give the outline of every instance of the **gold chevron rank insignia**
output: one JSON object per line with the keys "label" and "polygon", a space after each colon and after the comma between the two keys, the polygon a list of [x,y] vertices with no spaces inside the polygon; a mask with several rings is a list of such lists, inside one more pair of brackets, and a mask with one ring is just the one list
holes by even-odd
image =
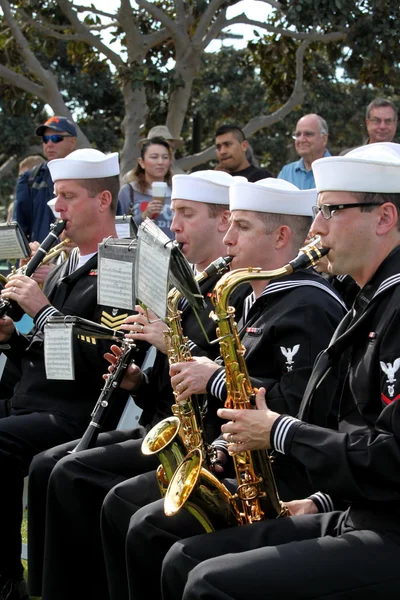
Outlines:
{"label": "gold chevron rank insignia", "polygon": [[128,313],[123,314],[114,316],[110,314],[105,311],[102,311],[101,318],[101,324],[111,328],[114,329],[118,329],[122,323],[129,315]]}

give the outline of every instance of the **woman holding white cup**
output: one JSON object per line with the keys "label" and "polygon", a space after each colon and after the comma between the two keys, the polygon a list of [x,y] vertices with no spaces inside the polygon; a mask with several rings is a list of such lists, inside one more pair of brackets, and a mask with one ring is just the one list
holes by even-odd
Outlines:
{"label": "woman holding white cup", "polygon": [[171,174],[172,150],[168,142],[163,137],[152,137],[141,146],[141,153],[134,171],[132,180],[122,186],[119,193],[117,214],[132,214],[138,226],[145,218],[151,218],[172,240],[174,236],[170,229],[172,219],[171,202]]}

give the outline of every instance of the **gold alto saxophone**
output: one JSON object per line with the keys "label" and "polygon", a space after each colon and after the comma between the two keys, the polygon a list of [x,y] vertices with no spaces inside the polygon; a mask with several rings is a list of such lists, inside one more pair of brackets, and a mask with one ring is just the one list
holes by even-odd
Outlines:
{"label": "gold alto saxophone", "polygon": [[[142,452],[147,455],[157,454],[162,464],[158,467],[157,474],[158,483],[162,495],[164,495],[171,479],[178,466],[189,452],[195,449],[199,451],[203,465],[210,467],[214,456],[212,448],[205,439],[202,414],[198,401],[194,398],[190,397],[183,402],[172,405],[171,409],[174,416],[165,418],[153,427],[144,438],[142,445]],[[188,339],[183,333],[181,321],[181,312],[178,307],[182,294],[178,289],[174,288],[168,293],[167,310],[167,318],[168,330],[164,332],[169,365],[192,360]],[[231,259],[221,257],[212,263],[196,278],[198,282],[226,270]],[[174,392],[175,398],[178,393]]]}
{"label": "gold alto saxophone", "polygon": [[[227,273],[220,279],[213,290],[212,299],[215,309],[210,316],[217,324],[217,334],[226,373],[227,399],[225,404],[226,408],[243,409],[251,409],[254,404],[256,390],[252,386],[244,357],[245,349],[240,340],[234,319],[235,310],[229,303],[232,292],[243,283],[257,279],[269,280],[278,278],[304,268],[315,265],[329,250],[318,248],[319,237],[315,237],[309,244],[300,250],[297,257],[282,268],[270,271],[263,271],[259,268],[242,268]],[[230,515],[233,510],[238,517],[236,524],[245,524],[267,519],[281,517],[287,515],[287,509],[279,498],[271,464],[271,459],[266,451],[244,451],[232,454],[238,483],[237,493],[233,495],[226,489],[226,498],[228,505],[224,511]],[[206,488],[209,480],[203,466],[199,450],[194,449],[187,456],[174,474],[165,496],[165,513],[170,516],[175,514],[184,506],[195,515],[192,506],[199,504],[201,512],[204,506],[204,495],[216,493]],[[216,529],[221,521],[221,515],[210,514],[211,527]],[[230,519],[221,526],[226,527],[233,523]]]}

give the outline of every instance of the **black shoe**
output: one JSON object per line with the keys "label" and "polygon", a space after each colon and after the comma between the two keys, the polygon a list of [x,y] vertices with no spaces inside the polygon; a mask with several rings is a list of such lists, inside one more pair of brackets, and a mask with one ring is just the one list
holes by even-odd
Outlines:
{"label": "black shoe", "polygon": [[14,580],[7,580],[2,576],[0,576],[0,600],[29,600],[29,595],[28,597],[26,582],[23,580],[18,581]]}

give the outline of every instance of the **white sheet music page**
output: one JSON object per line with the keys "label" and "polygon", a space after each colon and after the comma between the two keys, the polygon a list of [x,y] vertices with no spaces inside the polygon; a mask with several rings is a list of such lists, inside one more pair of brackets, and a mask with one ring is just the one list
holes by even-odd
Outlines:
{"label": "white sheet music page", "polygon": [[17,229],[18,228],[4,224],[0,225],[0,259],[4,260],[7,259],[17,259],[24,258],[25,254],[22,248],[18,236]]}
{"label": "white sheet music page", "polygon": [[73,324],[62,323],[60,324],[46,325],[44,329],[44,339],[45,367],[47,379],[66,380],[75,380],[73,353]]}
{"label": "white sheet music page", "polygon": [[136,256],[136,241],[127,239],[122,240],[115,238],[99,243],[99,251],[98,294],[98,301],[100,305],[124,309],[133,310],[136,303],[136,295],[134,287],[134,275]]}
{"label": "white sheet music page", "polygon": [[146,219],[139,228],[138,235],[138,242],[136,268],[136,293],[137,299],[148,307],[160,318],[164,320],[167,315],[167,298],[169,287],[169,273],[171,249],[170,240],[161,229],[156,226],[150,219]]}

